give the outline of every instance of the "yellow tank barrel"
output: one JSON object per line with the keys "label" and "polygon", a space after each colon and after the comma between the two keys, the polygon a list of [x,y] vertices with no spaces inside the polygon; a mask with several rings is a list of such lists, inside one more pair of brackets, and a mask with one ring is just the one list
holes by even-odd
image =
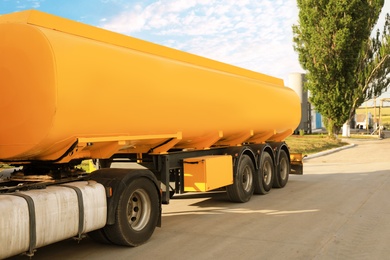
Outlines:
{"label": "yellow tank barrel", "polygon": [[107,158],[116,153],[163,153],[172,148],[202,149],[223,145],[239,145],[245,142],[260,143],[270,140],[281,141],[292,133],[300,122],[300,101],[294,91],[284,86],[283,80],[191,54],[51,15],[32,10],[0,16],[0,79],[1,97],[0,108],[3,125],[0,129],[0,161],[14,161],[49,160],[64,162],[77,158]]}

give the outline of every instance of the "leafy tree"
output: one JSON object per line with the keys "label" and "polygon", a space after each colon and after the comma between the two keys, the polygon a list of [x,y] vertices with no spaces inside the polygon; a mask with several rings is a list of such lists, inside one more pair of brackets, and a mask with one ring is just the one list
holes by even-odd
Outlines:
{"label": "leafy tree", "polygon": [[307,70],[307,81],[305,86],[311,93],[311,102],[315,107],[326,119],[326,124],[329,135],[337,134],[344,123],[348,120],[353,103],[352,96],[357,89],[356,79],[358,68],[361,64],[362,50],[369,40],[373,28],[377,20],[385,0],[297,0],[299,11],[299,24],[293,26],[294,40],[294,49],[298,52],[301,65]]}
{"label": "leafy tree", "polygon": [[349,120],[351,120],[355,113],[355,110],[364,102],[375,97],[377,97],[390,86],[390,15],[387,14],[384,27],[382,33],[378,30],[376,36],[371,39],[365,44],[361,50],[358,67],[356,69],[356,83],[357,87],[355,91],[351,93],[352,105],[349,114]]}

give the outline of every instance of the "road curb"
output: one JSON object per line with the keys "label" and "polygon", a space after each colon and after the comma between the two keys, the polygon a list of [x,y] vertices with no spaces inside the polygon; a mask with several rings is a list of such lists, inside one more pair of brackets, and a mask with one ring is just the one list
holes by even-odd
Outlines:
{"label": "road curb", "polygon": [[304,157],[303,160],[305,160],[319,157],[333,153],[343,150],[351,148],[357,145],[355,144],[350,144],[345,146],[344,146],[328,150],[314,154],[309,155]]}

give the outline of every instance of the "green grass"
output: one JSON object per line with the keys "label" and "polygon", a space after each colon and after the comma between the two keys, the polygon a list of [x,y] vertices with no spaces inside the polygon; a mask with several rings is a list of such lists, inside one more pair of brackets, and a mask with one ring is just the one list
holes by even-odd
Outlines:
{"label": "green grass", "polygon": [[307,155],[316,153],[327,150],[344,146],[349,144],[338,139],[337,140],[328,138],[326,135],[308,135],[300,136],[294,135],[287,138],[286,142],[290,148],[291,153],[302,153],[303,155]]}

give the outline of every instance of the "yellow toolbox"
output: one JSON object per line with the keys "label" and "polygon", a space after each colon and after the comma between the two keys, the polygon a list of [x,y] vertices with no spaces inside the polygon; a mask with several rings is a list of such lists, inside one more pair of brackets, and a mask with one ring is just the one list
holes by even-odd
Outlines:
{"label": "yellow toolbox", "polygon": [[204,156],[200,157],[188,158],[184,160],[184,191],[188,192],[201,191],[207,191],[215,189],[229,185],[233,183],[233,175],[232,156],[228,155],[219,155],[217,156]]}

